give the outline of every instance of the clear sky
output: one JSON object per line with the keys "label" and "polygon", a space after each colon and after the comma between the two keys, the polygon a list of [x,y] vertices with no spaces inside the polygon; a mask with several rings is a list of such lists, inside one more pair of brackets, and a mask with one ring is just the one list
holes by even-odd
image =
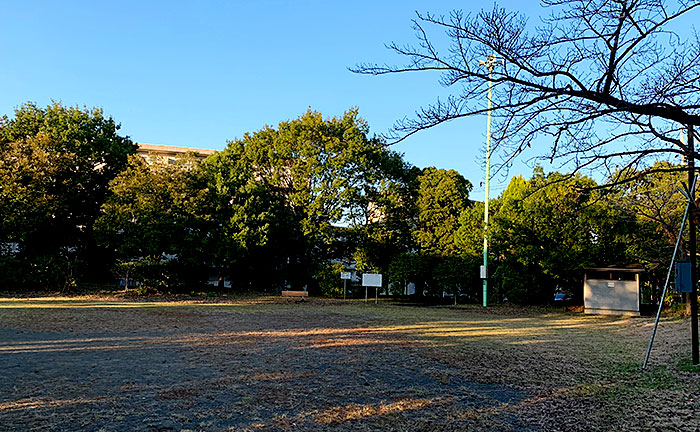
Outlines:
{"label": "clear sky", "polygon": [[[44,106],[55,100],[67,105],[98,106],[122,125],[122,133],[141,143],[223,149],[226,141],[300,115],[310,108],[329,116],[341,115],[348,108],[357,106],[375,134],[386,132],[396,120],[411,115],[418,108],[448,93],[437,82],[437,76],[425,73],[376,77],[353,74],[346,69],[360,62],[400,62],[383,45],[391,41],[414,43],[411,21],[416,11],[446,13],[455,8],[474,11],[493,7],[491,2],[447,1],[313,1],[309,0],[193,1],[5,1],[0,11],[0,114],[10,114],[21,104],[30,100]],[[459,171],[474,184],[473,199],[481,198],[486,117],[452,122],[413,136],[393,148],[418,167],[432,166]],[[537,19],[541,11],[536,0],[508,1],[498,3]],[[492,191],[496,194],[505,187],[506,177],[496,177]],[[518,165],[509,174],[530,174],[530,167]]]}

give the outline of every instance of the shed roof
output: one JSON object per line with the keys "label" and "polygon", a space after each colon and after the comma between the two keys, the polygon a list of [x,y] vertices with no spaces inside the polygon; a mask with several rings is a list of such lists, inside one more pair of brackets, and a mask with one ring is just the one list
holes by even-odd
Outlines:
{"label": "shed roof", "polygon": [[607,267],[603,267],[589,268],[585,269],[586,272],[593,271],[603,271],[624,272],[628,272],[641,273],[646,271],[644,267],[640,264],[631,264],[629,265],[618,265]]}

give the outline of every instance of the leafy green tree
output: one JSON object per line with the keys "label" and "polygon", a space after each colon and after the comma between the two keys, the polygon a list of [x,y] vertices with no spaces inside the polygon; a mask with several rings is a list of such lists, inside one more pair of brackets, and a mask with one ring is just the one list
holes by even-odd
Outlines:
{"label": "leafy green tree", "polygon": [[459,219],[461,215],[471,204],[468,197],[472,187],[471,183],[454,170],[444,170],[431,167],[425,169],[419,179],[420,184],[417,198],[418,218],[418,226],[415,232],[416,242],[424,253],[441,256],[454,256],[458,254],[458,248],[455,236],[459,228]]}
{"label": "leafy green tree", "polygon": [[[106,259],[104,252],[95,246],[93,224],[108,193],[108,184],[126,165],[128,155],[135,152],[136,147],[129,138],[118,135],[119,125],[111,118],[105,117],[101,109],[80,109],[55,103],[45,108],[29,103],[17,108],[14,117],[3,116],[0,120],[0,242],[12,244],[12,251],[5,251],[3,262],[18,260],[23,264],[11,270],[18,278],[12,283],[56,287],[70,286],[87,271],[87,276],[95,278],[102,272]],[[0,273],[8,273],[4,268]]]}
{"label": "leafy green tree", "polygon": [[447,170],[430,167],[423,170],[419,178],[419,189],[416,197],[417,221],[414,233],[415,242],[418,247],[416,259],[423,261],[422,268],[430,270],[420,278],[428,292],[435,294],[446,292],[455,293],[455,302],[461,289],[467,289],[470,271],[474,273],[473,269],[467,268],[468,262],[463,259],[463,254],[458,241],[461,215],[472,207],[469,197],[472,184],[454,170]]}
{"label": "leafy green tree", "polygon": [[[357,109],[345,113],[342,117],[324,118],[320,113],[309,111],[298,119],[280,123],[277,129],[268,126],[257,132],[231,142],[227,151],[235,153],[242,163],[252,168],[255,187],[261,187],[277,203],[271,225],[267,242],[274,245],[277,256],[285,259],[281,266],[286,281],[299,288],[310,283],[318,264],[330,259],[334,250],[342,250],[335,243],[349,240],[338,237],[338,226],[356,227],[366,225],[371,217],[369,204],[381,187],[383,178],[382,163],[388,151],[379,139],[368,137],[369,129],[365,121],[358,117]],[[246,214],[260,215],[254,211]]]}
{"label": "leafy green tree", "polygon": [[155,161],[148,162],[138,155],[133,155],[127,168],[110,183],[112,194],[103,206],[101,215],[97,222],[97,228],[104,244],[112,247],[123,262],[137,262],[134,276],[157,288],[172,288],[180,284],[190,285],[200,283],[206,276],[211,264],[205,246],[209,233],[210,213],[207,200],[208,192],[206,179],[195,157],[184,157],[173,164]]}
{"label": "leafy green tree", "polygon": [[328,297],[343,297],[343,282],[340,278],[340,273],[345,271],[345,266],[339,262],[327,262],[320,265],[315,277],[318,282],[321,294]]}
{"label": "leafy green tree", "polygon": [[459,226],[455,235],[455,240],[458,250],[465,255],[474,256],[482,256],[483,247],[484,211],[484,202],[474,202],[472,206],[462,212],[459,219]]}
{"label": "leafy green tree", "polygon": [[432,272],[431,263],[426,258],[426,256],[416,251],[406,251],[394,257],[389,265],[387,271],[390,279],[396,284],[402,288],[399,293],[403,293],[403,289],[410,283],[415,283],[416,295],[421,296],[424,288],[428,284],[432,277]]}
{"label": "leafy green tree", "polygon": [[538,167],[530,180],[525,180],[520,176],[513,179],[498,201],[490,225],[492,249],[500,261],[494,276],[500,284],[502,296],[519,303],[549,303],[557,286],[580,293],[582,270],[587,267],[609,265],[623,262],[626,258],[625,253],[627,236],[633,227],[629,218],[622,209],[613,202],[605,199],[598,190],[592,190],[596,185],[593,180],[579,175],[572,176],[556,173],[546,174]]}
{"label": "leafy green tree", "polygon": [[279,193],[262,182],[255,165],[252,161],[254,155],[247,153],[253,150],[245,145],[244,141],[239,140],[230,143],[224,151],[211,156],[204,161],[202,165],[208,184],[211,221],[207,249],[214,263],[222,274],[228,276],[234,286],[241,288],[267,289],[281,285],[284,281],[283,267],[286,263],[288,244],[282,242],[294,235],[286,230],[292,223],[288,209]]}
{"label": "leafy green tree", "polygon": [[2,215],[2,232],[4,240],[24,243],[31,240],[33,235],[57,229],[69,216],[70,209],[64,205],[63,189],[69,188],[71,170],[76,158],[73,153],[51,151],[51,138],[45,134],[39,134],[23,140],[5,143],[0,154],[0,177],[2,181],[0,208]]}
{"label": "leafy green tree", "polygon": [[467,255],[460,241],[463,214],[471,212],[473,205],[468,198],[472,185],[454,170],[445,170],[431,167],[418,172],[414,170],[412,181],[407,183],[407,192],[402,197],[402,201],[410,203],[401,214],[404,225],[410,230],[410,241],[406,241],[404,247],[396,250],[387,268],[390,279],[404,288],[409,281],[416,284],[416,294],[420,296],[425,290],[435,295],[445,291],[458,294],[469,292],[472,276],[475,272],[473,259]]}
{"label": "leafy green tree", "polygon": [[434,271],[434,279],[437,285],[445,292],[453,295],[454,304],[457,304],[458,297],[461,295],[467,296],[468,301],[478,302],[478,295],[480,288],[480,281],[478,272],[478,268],[481,263],[480,257],[472,255],[454,255],[452,256],[443,256],[438,259]]}
{"label": "leafy green tree", "polygon": [[355,238],[356,250],[354,256],[358,270],[365,271],[387,272],[392,262],[400,258],[403,254],[416,248],[414,233],[417,226],[417,212],[416,199],[419,187],[419,178],[421,170],[403,161],[400,155],[393,153],[386,153],[381,164],[383,179],[378,188],[374,190],[369,198],[367,223],[355,225],[351,231]]}

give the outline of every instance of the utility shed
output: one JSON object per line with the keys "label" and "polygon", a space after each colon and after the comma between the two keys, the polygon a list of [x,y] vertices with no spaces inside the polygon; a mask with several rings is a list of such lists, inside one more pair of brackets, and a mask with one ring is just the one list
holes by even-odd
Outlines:
{"label": "utility shed", "polygon": [[584,313],[589,314],[624,315],[640,316],[640,274],[645,270],[639,266],[626,266],[624,267],[607,267],[586,269],[584,276]]}

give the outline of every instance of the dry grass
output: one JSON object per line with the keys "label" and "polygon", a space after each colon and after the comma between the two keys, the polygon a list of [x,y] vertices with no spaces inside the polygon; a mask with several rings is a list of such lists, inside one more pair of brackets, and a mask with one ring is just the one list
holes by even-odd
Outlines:
{"label": "dry grass", "polygon": [[550,309],[455,307],[423,307],[314,300],[301,303],[272,297],[239,300],[213,299],[147,299],[75,297],[0,299],[0,358],[5,372],[0,378],[0,430],[11,424],[10,430],[84,430],[87,424],[95,430],[583,430],[696,430],[700,425],[696,408],[700,392],[699,371],[686,363],[690,349],[688,320],[662,321],[649,372],[639,371],[652,325],[651,319],[583,316]]}
{"label": "dry grass", "polygon": [[414,400],[408,399],[404,399],[391,403],[382,402],[378,404],[352,404],[341,406],[337,406],[324,411],[316,415],[316,421],[321,424],[333,424],[342,423],[351,420],[355,420],[378,416],[384,416],[406,411],[424,408],[435,404],[436,400],[418,399]]}

